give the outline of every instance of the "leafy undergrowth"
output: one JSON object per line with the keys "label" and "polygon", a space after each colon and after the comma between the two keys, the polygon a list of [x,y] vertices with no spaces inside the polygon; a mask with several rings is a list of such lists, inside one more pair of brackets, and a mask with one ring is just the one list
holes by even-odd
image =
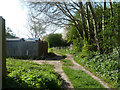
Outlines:
{"label": "leafy undergrowth", "polygon": [[53,65],[45,64],[40,65],[35,63],[22,61],[20,60],[9,58],[6,61],[7,71],[10,72],[7,76],[6,79],[6,83],[5,88],[34,88],[45,89],[58,88],[62,88],[62,83],[59,79],[58,80],[59,76],[53,69],[54,67]]}
{"label": "leafy undergrowth", "polygon": [[63,69],[66,74],[70,80],[74,88],[79,90],[81,88],[105,88],[90,76],[84,72],[80,70],[75,70],[65,66],[64,65]]}
{"label": "leafy undergrowth", "polygon": [[89,54],[87,53],[88,54],[82,53],[80,53],[75,56],[74,59],[76,62],[84,66],[95,74],[100,77],[111,85],[112,85],[113,88],[117,88],[119,86],[118,81],[118,61],[119,53],[115,50],[114,49],[113,53],[109,54],[101,54],[99,55],[94,52],[90,52]]}

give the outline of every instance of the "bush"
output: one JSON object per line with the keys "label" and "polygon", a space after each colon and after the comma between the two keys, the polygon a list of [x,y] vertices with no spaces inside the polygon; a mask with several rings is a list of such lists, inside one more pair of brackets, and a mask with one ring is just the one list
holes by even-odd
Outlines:
{"label": "bush", "polygon": [[60,46],[64,46],[64,42],[65,43],[63,39],[62,38],[62,34],[49,34],[46,38],[45,40],[48,42],[49,47],[55,47]]}
{"label": "bush", "polygon": [[94,45],[89,45],[87,42],[86,40],[86,42],[82,48],[82,52],[80,54],[80,58],[85,58],[83,57],[92,58],[94,55],[90,53],[94,53],[91,51],[94,51]]}
{"label": "bush", "polygon": [[95,44],[90,44],[92,45],[88,44],[87,40],[82,48],[82,52],[85,52],[86,53],[90,51],[96,51],[97,49]]}

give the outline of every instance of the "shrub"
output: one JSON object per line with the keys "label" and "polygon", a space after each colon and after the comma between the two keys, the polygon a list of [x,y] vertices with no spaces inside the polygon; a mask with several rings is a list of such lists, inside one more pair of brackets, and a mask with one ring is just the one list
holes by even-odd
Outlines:
{"label": "shrub", "polygon": [[46,38],[45,40],[48,42],[49,47],[53,47],[62,46],[64,45],[64,40],[62,38],[62,34],[49,34]]}

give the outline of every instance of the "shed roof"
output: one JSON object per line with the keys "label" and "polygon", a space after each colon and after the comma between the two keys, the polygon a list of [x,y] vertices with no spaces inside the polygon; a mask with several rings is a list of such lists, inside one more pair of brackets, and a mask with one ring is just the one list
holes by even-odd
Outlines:
{"label": "shed roof", "polygon": [[26,39],[22,38],[6,38],[6,41],[12,42],[16,42],[25,41],[33,41],[31,42],[41,41],[40,38],[30,38]]}
{"label": "shed roof", "polygon": [[29,39],[25,39],[25,41],[40,41],[40,38],[27,38]]}
{"label": "shed roof", "polygon": [[6,41],[10,41],[15,42],[25,41],[24,38],[6,38]]}

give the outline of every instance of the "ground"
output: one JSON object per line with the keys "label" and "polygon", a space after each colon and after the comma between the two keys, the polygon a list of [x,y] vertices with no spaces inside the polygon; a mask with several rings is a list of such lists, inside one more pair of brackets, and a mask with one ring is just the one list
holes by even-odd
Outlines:
{"label": "ground", "polygon": [[[64,58],[61,57],[63,56],[58,56],[54,58],[51,58],[54,60],[47,59],[49,60],[33,60],[31,61],[39,64],[41,64],[46,63],[54,65],[55,68],[54,69],[61,77],[61,78],[63,81],[63,87],[66,89],[73,88],[72,84],[69,79],[63,71],[62,68],[63,65],[62,62],[59,61]],[[73,56],[68,54],[67,53],[67,57],[64,59],[68,59],[72,61],[71,62],[75,65],[72,66],[69,66],[69,67],[74,69],[77,70],[81,70],[85,72],[90,75],[90,76],[96,80],[102,85],[106,88],[109,88],[108,84],[103,81],[97,77],[92,73],[86,69],[82,66],[77,63],[73,60]]]}

